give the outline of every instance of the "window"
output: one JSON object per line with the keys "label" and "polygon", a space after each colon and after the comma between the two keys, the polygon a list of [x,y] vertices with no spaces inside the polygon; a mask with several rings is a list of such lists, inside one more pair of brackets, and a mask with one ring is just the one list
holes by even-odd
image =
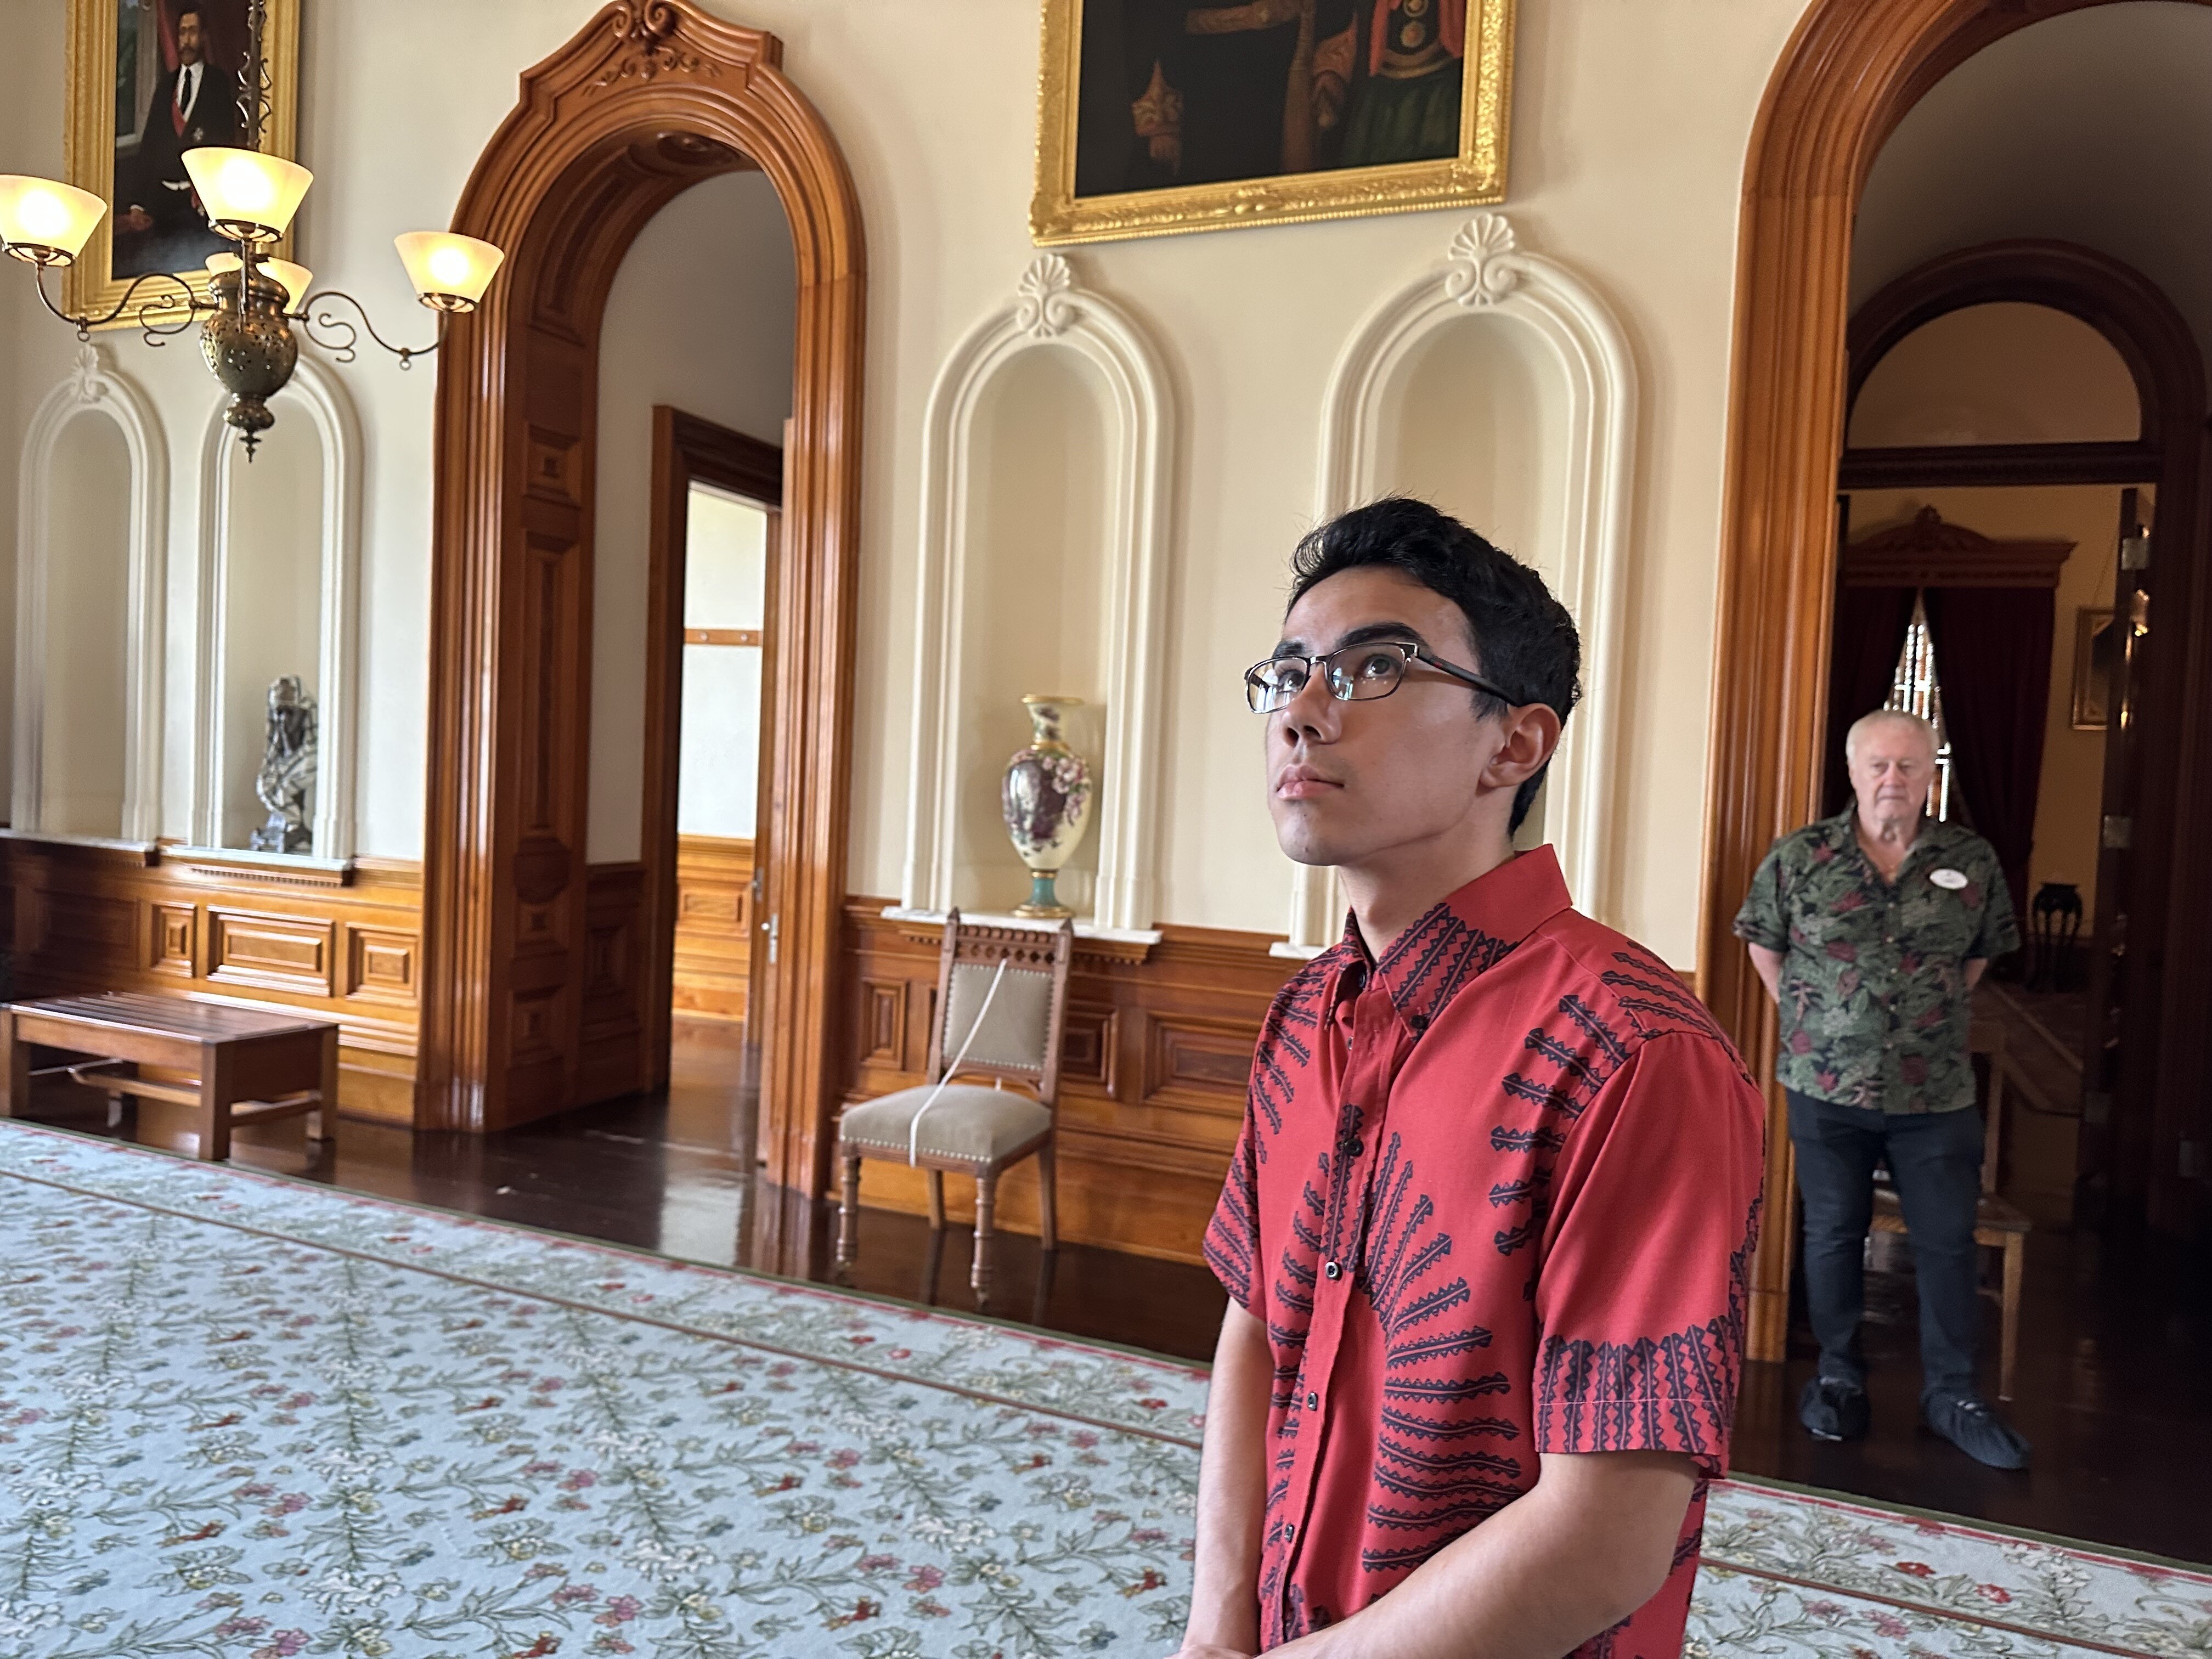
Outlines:
{"label": "window", "polygon": [[1955,792],[1952,747],[1942,710],[1942,698],[1923,601],[1917,597],[1885,708],[1913,714],[1932,725],[1937,738],[1936,776],[1929,797],[1928,811],[1937,819],[1948,821],[1962,805]]}

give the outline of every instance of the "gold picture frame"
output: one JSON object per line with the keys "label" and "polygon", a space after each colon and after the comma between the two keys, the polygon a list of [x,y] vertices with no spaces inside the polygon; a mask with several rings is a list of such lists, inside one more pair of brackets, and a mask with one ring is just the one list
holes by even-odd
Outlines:
{"label": "gold picture frame", "polygon": [[[1458,152],[1441,159],[1350,165],[1205,182],[1077,195],[1079,165],[1098,112],[1115,108],[1114,96],[1084,85],[1085,3],[1130,10],[1158,0],[1043,0],[1038,137],[1030,231],[1036,245],[1053,246],[1502,202],[1506,191],[1515,0],[1378,0],[1353,6],[1353,52],[1363,67],[1370,52],[1358,20],[1366,20],[1375,54],[1383,51],[1382,34],[1373,27],[1376,4],[1394,21],[1399,10],[1431,15],[1439,31],[1446,14],[1462,17]],[[1216,38],[1297,28],[1290,74],[1313,73],[1316,12],[1328,0],[1245,0],[1245,3],[1181,7],[1186,34]],[[1133,136],[1142,137],[1147,119],[1175,122],[1178,149],[1182,94],[1157,77],[1127,106]],[[1291,154],[1293,123],[1286,108],[1281,120],[1282,152]]]}
{"label": "gold picture frame", "polygon": [[2113,632],[2114,611],[2110,607],[2083,607],[2078,609],[2071,690],[2071,726],[2078,731],[2101,731],[2108,729],[2112,679],[2119,635]]}
{"label": "gold picture frame", "polygon": [[[246,0],[70,0],[64,165],[68,182],[98,195],[110,208],[77,259],[64,273],[64,305],[71,316],[102,319],[100,327],[131,327],[144,320],[173,320],[183,315],[176,287],[167,283],[146,283],[128,311],[110,319],[139,271],[117,275],[118,160],[131,161],[125,147],[143,143],[144,125],[161,113],[146,106],[157,93],[141,71],[169,51],[167,31],[184,12],[206,10],[221,21],[221,55],[234,61],[243,53]],[[300,0],[268,0],[264,54],[270,76],[264,149],[285,159],[296,159]],[[133,123],[140,130],[126,139],[116,118],[119,90],[128,81],[136,88],[144,118]],[[202,264],[167,271],[189,285],[197,301],[208,301],[209,278]],[[134,13],[134,27],[155,30],[154,36],[138,35],[137,73],[125,63],[125,11]],[[266,252],[271,257],[291,258],[290,234]],[[163,270],[171,263],[156,253],[149,269]]]}

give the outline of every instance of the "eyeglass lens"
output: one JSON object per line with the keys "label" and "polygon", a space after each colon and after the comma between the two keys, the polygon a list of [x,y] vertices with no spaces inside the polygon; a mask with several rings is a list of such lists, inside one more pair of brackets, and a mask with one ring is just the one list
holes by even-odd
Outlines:
{"label": "eyeglass lens", "polygon": [[[1364,701],[1387,696],[1398,687],[1406,670],[1408,654],[1402,647],[1387,644],[1365,644],[1349,647],[1317,659],[1327,674],[1330,695],[1340,701]],[[1260,665],[1248,678],[1248,697],[1257,712],[1272,712],[1285,706],[1303,690],[1310,673],[1309,659],[1283,656]]]}

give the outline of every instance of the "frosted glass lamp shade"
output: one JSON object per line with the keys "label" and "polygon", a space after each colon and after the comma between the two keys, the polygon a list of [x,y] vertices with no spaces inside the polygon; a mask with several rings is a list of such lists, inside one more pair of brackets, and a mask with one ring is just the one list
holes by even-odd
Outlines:
{"label": "frosted glass lamp shade", "polygon": [[29,175],[0,175],[0,240],[11,256],[30,264],[67,265],[73,262],[107,210],[105,203],[96,195],[66,185]]}
{"label": "frosted glass lamp shade", "polygon": [[436,310],[462,313],[475,309],[505,258],[502,251],[489,242],[450,233],[412,232],[398,236],[395,244],[422,303]]}
{"label": "frosted glass lamp shade", "polygon": [[[284,289],[289,309],[296,313],[302,304],[312,284],[312,270],[294,262],[273,258],[257,260],[257,268]],[[238,253],[220,252],[210,257],[205,267],[212,276],[238,270],[242,262]]]}
{"label": "frosted glass lamp shade", "polygon": [[289,227],[313,177],[309,171],[295,163],[256,151],[205,145],[183,153],[184,165],[213,227],[220,234],[236,240],[262,243],[276,241]]}

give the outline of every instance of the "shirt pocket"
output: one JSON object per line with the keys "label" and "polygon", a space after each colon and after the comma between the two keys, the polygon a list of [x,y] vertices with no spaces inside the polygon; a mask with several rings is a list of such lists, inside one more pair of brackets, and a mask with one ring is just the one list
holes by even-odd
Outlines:
{"label": "shirt pocket", "polygon": [[1918,954],[1931,960],[1955,962],[1963,959],[1979,933],[1984,908],[1968,907],[1960,892],[1937,886],[1923,873],[1914,882],[1915,889],[1905,900],[1902,918],[1910,943]]}

